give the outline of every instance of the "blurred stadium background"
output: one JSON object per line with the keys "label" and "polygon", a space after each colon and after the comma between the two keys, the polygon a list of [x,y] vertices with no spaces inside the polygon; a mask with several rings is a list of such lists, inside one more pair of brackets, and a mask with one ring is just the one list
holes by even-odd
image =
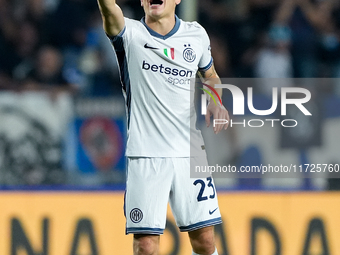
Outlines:
{"label": "blurred stadium background", "polygon": [[[0,237],[0,254],[7,255],[88,255],[131,254],[131,236],[124,236],[123,194],[125,187],[125,163],[126,119],[116,60],[112,48],[103,31],[96,0],[0,0]],[[340,164],[340,84],[336,78],[340,78],[340,1],[334,0],[183,0],[177,11],[183,20],[198,20],[206,29],[209,35],[216,69],[221,77],[252,78],[325,78],[328,82],[309,85],[318,117],[313,123],[303,123],[299,134],[282,134],[279,127],[258,130],[254,133],[245,128],[231,129],[217,143],[227,148],[211,156],[211,161],[223,164],[248,165],[273,164],[278,162],[300,164],[309,163]],[[323,178],[304,178],[287,179],[269,178],[245,179],[238,177],[215,179],[220,196],[220,204],[224,224],[216,229],[219,254],[284,255],[340,255],[339,237],[340,221],[338,215],[340,208],[340,193],[332,192],[340,189],[339,179],[329,179],[326,174]],[[178,232],[169,213],[168,227],[162,241],[162,254],[191,254],[186,236]],[[116,0],[127,17],[139,19],[144,15],[138,0]],[[272,83],[255,86],[254,102],[261,107],[271,101]],[[227,94],[224,99],[229,110],[232,105]],[[212,139],[209,132],[204,137]]]}

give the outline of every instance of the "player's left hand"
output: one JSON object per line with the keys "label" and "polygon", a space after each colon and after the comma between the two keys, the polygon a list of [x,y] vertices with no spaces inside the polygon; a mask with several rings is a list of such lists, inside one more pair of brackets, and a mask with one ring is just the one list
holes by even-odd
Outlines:
{"label": "player's left hand", "polygon": [[[230,119],[228,111],[224,106],[219,103],[217,103],[217,105],[211,100],[208,105],[207,110],[207,112],[205,118],[207,127],[211,126],[210,125],[210,121],[212,115],[213,119],[213,125],[214,133],[217,134],[224,128],[225,130],[228,128]],[[224,124],[219,124],[219,123],[223,123]],[[218,120],[220,121],[215,121]]]}

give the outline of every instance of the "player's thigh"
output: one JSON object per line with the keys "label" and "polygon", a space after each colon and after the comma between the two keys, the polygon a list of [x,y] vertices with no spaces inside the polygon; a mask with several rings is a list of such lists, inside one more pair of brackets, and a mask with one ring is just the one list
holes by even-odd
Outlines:
{"label": "player's thigh", "polygon": [[[176,222],[180,229],[180,231],[191,231],[208,226],[216,225],[221,223],[221,217],[219,209],[216,191],[213,179],[208,174],[206,178],[190,178],[190,159],[186,158],[177,158],[175,164],[175,171],[170,198],[170,203]],[[193,159],[197,161],[197,165],[207,165],[206,157]]]}
{"label": "player's thigh", "polygon": [[162,234],[165,227],[166,219],[166,213],[170,190],[172,176],[170,171],[168,171],[167,161],[160,158],[128,158],[128,167],[125,200],[125,210],[127,223],[126,230],[127,233],[140,234]]}

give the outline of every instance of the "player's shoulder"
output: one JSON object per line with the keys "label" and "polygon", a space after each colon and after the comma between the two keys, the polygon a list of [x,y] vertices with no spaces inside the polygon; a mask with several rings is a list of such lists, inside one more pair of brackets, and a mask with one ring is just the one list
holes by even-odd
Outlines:
{"label": "player's shoulder", "polygon": [[133,19],[126,17],[124,17],[125,22],[125,26],[128,27],[143,27],[143,23],[142,25],[141,21]]}
{"label": "player's shoulder", "polygon": [[146,28],[141,21],[125,17],[124,16],[125,25],[123,31],[121,32],[121,36],[124,36],[125,40],[131,41],[129,40],[133,39],[135,42],[136,38],[142,38],[141,35],[142,35],[146,32]]}
{"label": "player's shoulder", "polygon": [[199,33],[205,33],[205,30],[203,26],[196,21],[188,22],[190,21],[185,21],[181,20],[182,25],[184,29],[191,31],[195,31]]}

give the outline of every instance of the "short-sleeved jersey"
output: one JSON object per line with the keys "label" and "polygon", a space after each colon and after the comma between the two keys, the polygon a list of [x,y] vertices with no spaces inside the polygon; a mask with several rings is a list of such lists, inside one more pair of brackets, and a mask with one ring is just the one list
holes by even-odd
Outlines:
{"label": "short-sleeved jersey", "polygon": [[[118,36],[110,39],[115,49],[120,68],[120,72],[124,95],[126,99],[128,135],[127,139],[126,156],[131,157],[185,157],[202,155],[203,141],[200,131],[195,129],[196,117],[193,101],[194,86],[190,86],[190,79],[195,77],[198,69],[209,69],[212,65],[209,39],[205,29],[196,22],[185,22],[176,17],[175,27],[165,36],[159,34],[148,27],[143,20],[138,21],[125,18],[125,26]],[[190,147],[190,141],[195,141],[196,145]]]}

